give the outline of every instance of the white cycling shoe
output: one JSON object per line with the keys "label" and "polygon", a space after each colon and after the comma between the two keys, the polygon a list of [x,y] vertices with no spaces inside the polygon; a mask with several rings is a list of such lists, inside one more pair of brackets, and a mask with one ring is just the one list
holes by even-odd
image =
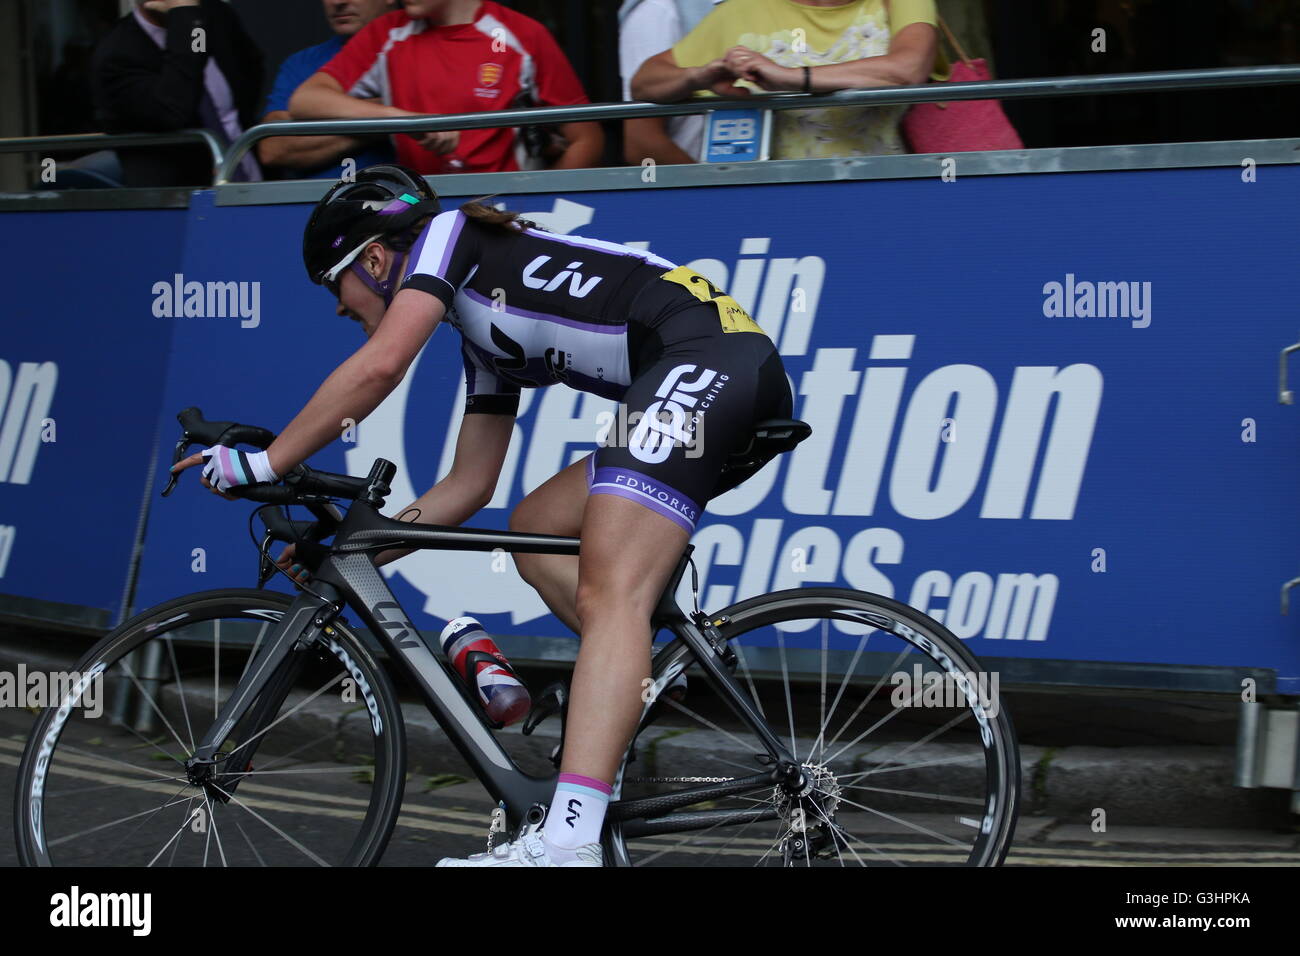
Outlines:
{"label": "white cycling shoe", "polygon": [[550,858],[538,827],[525,827],[517,840],[495,847],[492,851],[473,854],[465,859],[443,858],[435,865],[439,867],[470,867],[493,866],[526,867],[597,867],[603,865],[603,854],[599,843],[589,844],[577,849],[577,859],[563,863],[556,863]]}

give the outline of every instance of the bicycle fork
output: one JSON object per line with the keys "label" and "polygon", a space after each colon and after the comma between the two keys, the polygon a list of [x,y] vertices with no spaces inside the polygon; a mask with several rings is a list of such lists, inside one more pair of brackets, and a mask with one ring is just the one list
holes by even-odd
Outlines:
{"label": "bicycle fork", "polygon": [[[224,703],[185,766],[189,782],[204,788],[212,799],[226,803],[231,799],[240,782],[251,770],[253,758],[266,732],[277,721],[276,716],[307,662],[306,654],[322,634],[327,634],[340,605],[332,588],[319,581],[316,589],[330,601],[324,604],[313,595],[299,594],[259,652],[249,663],[233,691]],[[237,729],[235,747],[227,753],[220,750]],[[226,763],[226,769],[218,773],[217,766]]]}

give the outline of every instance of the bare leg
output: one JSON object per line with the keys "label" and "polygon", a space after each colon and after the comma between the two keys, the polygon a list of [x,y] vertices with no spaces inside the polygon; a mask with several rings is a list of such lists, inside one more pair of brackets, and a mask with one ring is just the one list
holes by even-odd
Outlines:
{"label": "bare leg", "polygon": [[[552,534],[576,537],[580,536],[588,492],[586,474],[587,460],[582,459],[559,472],[532,492],[517,505],[511,516],[509,526],[512,531]],[[520,576],[538,592],[552,612],[576,634],[581,634],[576,609],[576,595],[579,577],[579,557],[570,555],[513,554]]]}
{"label": "bare leg", "polygon": [[584,775],[608,782],[614,779],[642,711],[642,683],[651,672],[651,642],[650,615],[688,541],[688,533],[672,521],[632,501],[608,493],[589,496],[582,523],[577,608],[581,629],[581,642],[571,687],[561,772]]}
{"label": "bare leg", "polygon": [[650,615],[689,539],[683,528],[638,504],[610,494],[588,495],[585,460],[579,460],[537,488],[517,506],[509,521],[511,530],[582,537],[581,556],[514,554],[521,576],[538,591],[554,613],[582,637],[572,681],[562,771],[612,782],[641,714],[643,682],[651,673]]}

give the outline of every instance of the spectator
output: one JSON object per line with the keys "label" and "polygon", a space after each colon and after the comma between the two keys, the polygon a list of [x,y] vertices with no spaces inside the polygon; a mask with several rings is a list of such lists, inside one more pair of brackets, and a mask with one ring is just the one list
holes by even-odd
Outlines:
{"label": "spectator", "polygon": [[[361,118],[463,113],[505,109],[523,102],[545,105],[574,105],[589,102],[574,72],[556,42],[540,23],[489,0],[403,0],[403,9],[378,18],[361,30],[335,58],[300,86],[289,101],[294,119]],[[510,128],[427,133],[397,136],[397,160],[423,174],[518,170],[528,162],[523,138]],[[596,165],[603,150],[603,135],[597,123],[565,123],[558,128],[566,143],[553,168],[578,168]]]}
{"label": "spectator", "polygon": [[[94,102],[101,120],[109,132],[159,132],[201,127],[212,131],[220,143],[229,144],[254,122],[262,81],[262,57],[231,8],[221,0],[136,0],[132,12],[121,18],[96,48],[92,69]],[[212,181],[212,156],[203,146],[122,149],[120,156],[125,186],[205,185]],[[248,155],[233,178],[244,180],[261,179],[256,159]]]}
{"label": "spectator", "polygon": [[[276,167],[311,178],[338,179],[345,173],[339,162],[344,157],[353,158],[356,168],[393,162],[394,156],[388,137],[334,136],[279,136],[260,141],[257,146],[258,156],[263,166]],[[288,107],[290,98],[297,87],[333,58],[344,46],[347,40],[378,16],[392,11],[398,0],[322,0],[326,18],[335,35],[325,42],[296,52],[285,60],[278,73],[261,122],[266,123],[292,120]]]}
{"label": "spectator", "polygon": [[[630,81],[641,65],[651,56],[674,45],[701,21],[720,0],[625,0],[619,12],[619,52],[624,100],[631,100]],[[624,158],[629,164],[638,165],[647,157],[660,164],[694,163],[700,157],[704,130],[704,118],[701,114],[667,118],[655,117],[624,120]]]}
{"label": "spectator", "polygon": [[[677,101],[703,90],[726,96],[748,95],[752,90],[829,92],[844,89],[924,83],[934,67],[937,46],[935,2],[929,0],[730,0],[717,8],[677,45],[650,58],[632,79],[631,92],[636,98],[661,102]],[[907,106],[783,110],[774,114],[772,158],[859,156],[907,152],[898,126]]]}

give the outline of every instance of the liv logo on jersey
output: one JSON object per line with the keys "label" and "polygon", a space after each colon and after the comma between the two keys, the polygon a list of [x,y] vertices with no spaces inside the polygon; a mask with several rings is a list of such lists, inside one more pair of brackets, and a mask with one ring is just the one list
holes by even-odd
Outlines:
{"label": "liv logo on jersey", "polygon": [[565,281],[569,281],[568,294],[575,298],[585,298],[604,277],[594,276],[584,279],[582,273],[575,271],[583,265],[580,261],[572,261],[560,272],[549,278],[537,274],[538,270],[551,261],[551,256],[541,255],[532,260],[523,272],[522,283],[529,288],[550,292],[561,287]]}
{"label": "liv logo on jersey", "polygon": [[561,381],[568,382],[568,368],[573,354],[551,347],[546,349],[544,355],[547,371],[552,377]]}
{"label": "liv logo on jersey", "polygon": [[506,357],[492,357],[493,364],[500,376],[511,383],[530,387],[538,384],[521,376],[527,365],[525,349],[494,323],[490,327],[490,336],[494,345],[506,353]]}
{"label": "liv logo on jersey", "polygon": [[685,377],[699,367],[691,363],[675,366],[655,392],[659,400],[649,406],[628,439],[628,448],[633,456],[648,463],[658,463],[666,460],[675,444],[685,445],[690,442],[699,413],[710,407],[719,389],[725,386],[729,376],[719,374],[713,369],[701,369],[694,381],[685,381]]}

